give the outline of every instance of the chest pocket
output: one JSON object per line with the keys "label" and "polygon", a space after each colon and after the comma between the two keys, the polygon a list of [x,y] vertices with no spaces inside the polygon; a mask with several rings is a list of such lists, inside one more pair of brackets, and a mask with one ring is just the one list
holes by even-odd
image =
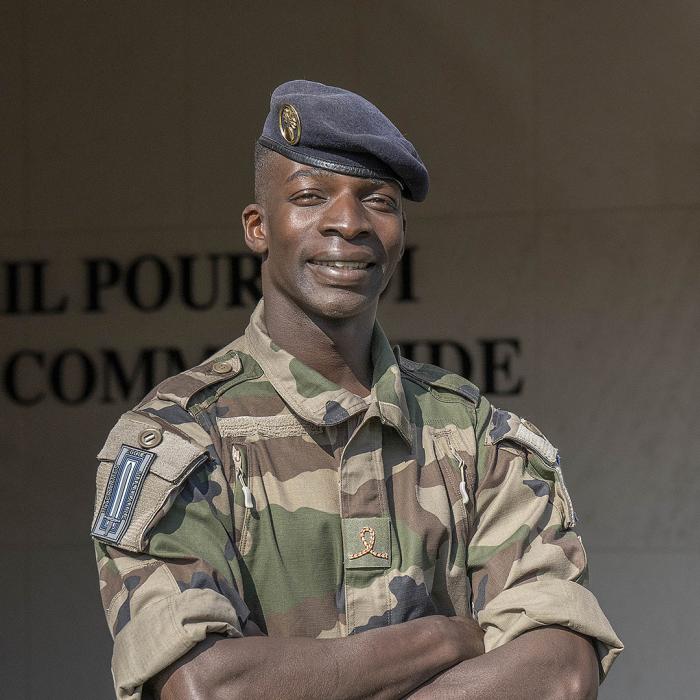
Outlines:
{"label": "chest pocket", "polygon": [[[338,621],[336,594],[342,582],[343,547],[340,516],[335,505],[339,500],[337,470],[332,468],[332,459],[306,438],[296,441],[291,437],[262,439],[257,435],[230,439],[228,476],[233,492],[234,539],[241,572],[240,589],[255,621],[270,636],[317,636],[323,630],[333,628]],[[304,615],[298,610],[309,598],[315,600]]]}
{"label": "chest pocket", "polygon": [[290,552],[289,557],[299,560],[302,553],[319,554],[327,544],[325,534],[331,526],[340,531],[338,508],[338,475],[333,460],[311,443],[301,440],[294,445],[289,437],[247,440],[241,436],[230,440],[228,451],[231,456],[229,475],[234,497],[233,508],[236,545],[244,558],[257,557],[260,547],[268,554],[272,551]]}

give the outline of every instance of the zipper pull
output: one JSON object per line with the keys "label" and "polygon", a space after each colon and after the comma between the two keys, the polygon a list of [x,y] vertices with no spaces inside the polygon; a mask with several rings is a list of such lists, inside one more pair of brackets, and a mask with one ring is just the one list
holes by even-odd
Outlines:
{"label": "zipper pull", "polygon": [[459,484],[459,490],[462,497],[462,501],[466,506],[469,502],[469,497],[466,486],[466,467],[465,463],[460,456],[454,447],[450,442],[450,448],[453,455],[458,462],[461,474],[461,481]]}
{"label": "zipper pull", "polygon": [[466,483],[463,476],[463,478],[459,485],[459,489],[462,496],[462,501],[466,506],[469,502],[469,497],[468,493],[466,489]]}
{"label": "zipper pull", "polygon": [[251,490],[246,483],[244,478],[242,464],[243,462],[241,453],[239,448],[234,445],[232,449],[232,455],[236,471],[236,477],[240,483],[244,498],[244,504],[246,509],[252,509],[254,506]]}
{"label": "zipper pull", "polygon": [[253,503],[252,493],[249,487],[244,482],[242,473],[238,471],[238,478],[243,492],[244,498],[244,502],[245,508],[250,509],[254,508],[254,501]]}

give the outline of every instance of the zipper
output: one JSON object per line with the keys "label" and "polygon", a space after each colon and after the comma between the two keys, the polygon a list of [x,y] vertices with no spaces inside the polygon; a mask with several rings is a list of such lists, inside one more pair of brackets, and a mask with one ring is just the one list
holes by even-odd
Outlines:
{"label": "zipper", "polygon": [[254,503],[251,491],[246,481],[243,469],[243,456],[241,450],[237,445],[232,445],[232,457],[235,469],[236,478],[239,482],[243,493],[245,509],[250,509],[254,508]]}

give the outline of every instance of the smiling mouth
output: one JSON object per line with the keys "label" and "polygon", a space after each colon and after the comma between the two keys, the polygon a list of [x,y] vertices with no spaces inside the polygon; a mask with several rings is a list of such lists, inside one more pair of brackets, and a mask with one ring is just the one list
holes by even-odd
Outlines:
{"label": "smiling mouth", "polygon": [[354,270],[363,270],[372,267],[374,263],[350,261],[334,261],[310,260],[309,263],[314,265],[339,269]]}

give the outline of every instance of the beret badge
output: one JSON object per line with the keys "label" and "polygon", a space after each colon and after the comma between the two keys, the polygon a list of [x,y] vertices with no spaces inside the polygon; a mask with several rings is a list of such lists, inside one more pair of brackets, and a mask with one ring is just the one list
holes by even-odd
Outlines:
{"label": "beret badge", "polygon": [[279,116],[279,125],[280,131],[284,139],[291,145],[298,145],[301,135],[301,121],[298,113],[294,106],[290,104],[284,104],[280,107]]}

